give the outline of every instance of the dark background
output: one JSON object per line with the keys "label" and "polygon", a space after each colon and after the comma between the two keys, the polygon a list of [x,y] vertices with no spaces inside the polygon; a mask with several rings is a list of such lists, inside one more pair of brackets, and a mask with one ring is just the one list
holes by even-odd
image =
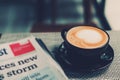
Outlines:
{"label": "dark background", "polygon": [[48,32],[55,31],[53,32],[60,31],[64,28],[82,25],[90,25],[101,28],[107,30],[111,30],[111,28],[104,14],[105,2],[105,0],[0,0],[0,33],[9,33],[28,32]]}

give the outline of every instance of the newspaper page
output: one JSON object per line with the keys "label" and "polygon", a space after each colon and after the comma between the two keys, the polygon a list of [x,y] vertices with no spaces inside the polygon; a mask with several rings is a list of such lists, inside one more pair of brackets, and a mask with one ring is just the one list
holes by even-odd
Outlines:
{"label": "newspaper page", "polygon": [[48,53],[42,49],[36,40],[35,37],[31,36],[30,37],[16,41],[8,43],[2,44],[0,46],[0,80],[68,80],[67,76],[65,74],[61,68],[50,55],[46,54]]}

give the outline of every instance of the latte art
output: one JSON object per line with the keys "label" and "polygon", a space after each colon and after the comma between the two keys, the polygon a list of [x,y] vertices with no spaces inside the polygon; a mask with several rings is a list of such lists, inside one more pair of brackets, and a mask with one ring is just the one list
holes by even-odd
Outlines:
{"label": "latte art", "polygon": [[102,40],[102,36],[100,35],[101,34],[96,31],[90,30],[83,30],[78,32],[77,32],[75,36],[79,38],[79,39],[83,39],[85,42],[92,43],[97,43],[101,41]]}
{"label": "latte art", "polygon": [[108,41],[108,36],[105,32],[100,29],[94,27],[86,26],[81,26],[79,27],[75,27],[71,29],[67,32],[67,36],[66,37],[69,43],[77,47],[91,49],[101,47],[105,45]]}

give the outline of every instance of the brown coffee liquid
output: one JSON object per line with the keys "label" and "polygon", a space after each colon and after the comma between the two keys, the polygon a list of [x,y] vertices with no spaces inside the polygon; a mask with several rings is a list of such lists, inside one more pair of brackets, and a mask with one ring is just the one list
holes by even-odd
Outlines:
{"label": "brown coffee liquid", "polygon": [[67,36],[66,37],[69,43],[75,46],[80,48],[91,49],[101,47],[107,43],[108,39],[108,35],[102,30],[94,27],[86,26],[77,26],[79,27],[75,27],[71,29],[67,32]]}

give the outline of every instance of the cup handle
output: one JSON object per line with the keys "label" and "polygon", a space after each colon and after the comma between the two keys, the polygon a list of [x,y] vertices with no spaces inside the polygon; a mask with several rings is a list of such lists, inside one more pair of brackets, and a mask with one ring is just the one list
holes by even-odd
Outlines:
{"label": "cup handle", "polygon": [[65,40],[66,40],[66,34],[68,30],[69,29],[63,29],[61,33],[62,38]]}
{"label": "cup handle", "polygon": [[101,55],[101,59],[107,61],[109,61],[113,59],[113,57],[111,55],[107,54],[106,55],[105,53]]}

